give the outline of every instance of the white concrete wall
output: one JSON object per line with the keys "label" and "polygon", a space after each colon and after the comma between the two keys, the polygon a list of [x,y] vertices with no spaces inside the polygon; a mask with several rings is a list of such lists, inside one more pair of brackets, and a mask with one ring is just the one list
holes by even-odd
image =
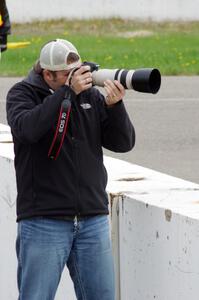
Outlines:
{"label": "white concrete wall", "polygon": [[112,207],[112,237],[115,262],[117,273],[117,300],[199,300],[199,257],[198,253],[199,249],[199,185],[148,169],[125,162],[119,161],[109,157],[104,160],[109,173],[108,191],[110,192]]}
{"label": "white concrete wall", "polygon": [[119,196],[115,201],[113,212],[118,214],[118,233],[116,246],[114,241],[114,249],[119,248],[117,258],[119,262],[119,272],[118,276],[119,288],[118,295],[116,300],[173,300],[198,300],[199,290],[198,279],[199,281],[199,259],[198,255],[199,243],[199,221],[179,214],[169,210],[152,205],[147,205],[140,201],[132,200],[132,197],[124,196]]}
{"label": "white concrete wall", "polygon": [[6,0],[10,11],[11,18],[13,22],[26,22],[35,19],[40,19],[40,20],[56,18],[100,18],[117,17],[133,19],[135,18],[161,20],[169,19],[174,20],[182,19],[185,20],[199,20],[199,0],[155,0],[100,0],[96,1],[90,0],[75,0],[71,1],[65,0],[33,0],[35,1],[27,0]]}
{"label": "white concrete wall", "polygon": [[[105,157],[105,164],[108,171],[109,179],[107,188],[110,198],[112,236],[116,273],[117,300],[198,300],[199,290],[199,254],[199,185],[116,159]],[[12,140],[7,126],[0,124],[0,229],[0,299],[17,300],[16,273],[17,264],[15,253],[15,240],[16,234],[15,211],[16,207],[15,203],[16,193],[15,176],[13,159],[14,157]],[[66,269],[55,300],[75,300],[72,284]]]}

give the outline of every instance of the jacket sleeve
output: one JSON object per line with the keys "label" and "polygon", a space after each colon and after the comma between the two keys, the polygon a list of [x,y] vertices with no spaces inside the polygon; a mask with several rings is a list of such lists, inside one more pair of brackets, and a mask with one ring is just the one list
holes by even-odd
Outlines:
{"label": "jacket sleeve", "polygon": [[49,129],[53,127],[59,113],[61,103],[65,96],[67,92],[69,97],[75,97],[74,93],[69,87],[65,86],[61,87],[53,94],[46,97],[41,104],[36,104],[35,101],[36,94],[34,93],[33,89],[23,85],[22,83],[18,83],[10,90],[7,96],[6,110],[7,112],[7,120],[13,134],[19,140],[24,143],[34,143],[39,141],[42,136],[46,134]]}
{"label": "jacket sleeve", "polygon": [[134,127],[129,117],[122,100],[113,106],[109,107],[105,104],[105,100],[103,95],[99,93],[98,102],[100,112],[101,126],[101,132],[102,146],[107,149],[116,152],[128,152],[134,147],[135,143],[135,132]]}

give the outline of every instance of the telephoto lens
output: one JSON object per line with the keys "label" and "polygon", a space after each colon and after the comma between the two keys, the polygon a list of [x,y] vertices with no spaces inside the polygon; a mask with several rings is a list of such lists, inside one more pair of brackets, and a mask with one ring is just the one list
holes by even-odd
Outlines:
{"label": "telephoto lens", "polygon": [[123,85],[125,89],[132,89],[139,92],[156,94],[159,90],[161,83],[161,77],[160,73],[158,69],[147,68],[145,69],[130,70],[118,69],[114,70],[106,69],[102,69],[93,72],[93,84],[99,86],[104,86],[104,81],[107,79],[113,80],[117,80]]}
{"label": "telephoto lens", "polygon": [[156,94],[159,90],[161,85],[161,75],[159,70],[155,68],[145,68],[133,70],[119,69],[99,69],[99,65],[91,62],[84,62],[83,65],[89,65],[91,69],[93,81],[93,85],[104,87],[104,81],[108,79],[112,81],[117,80],[122,84],[125,89],[132,89],[139,92]]}

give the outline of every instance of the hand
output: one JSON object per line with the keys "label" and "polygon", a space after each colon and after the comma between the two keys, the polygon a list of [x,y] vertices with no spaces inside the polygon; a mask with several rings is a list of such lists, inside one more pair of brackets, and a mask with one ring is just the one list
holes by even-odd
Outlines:
{"label": "hand", "polygon": [[122,100],[125,95],[125,90],[123,86],[121,85],[119,81],[115,80],[113,82],[110,80],[106,80],[104,83],[104,87],[107,94],[105,101],[108,106],[114,105],[115,104],[121,100]]}
{"label": "hand", "polygon": [[70,81],[70,86],[77,95],[83,91],[84,91],[92,87],[92,74],[90,71],[90,66],[81,66],[80,68],[73,73],[71,79],[69,74],[66,84],[69,84],[69,79]]}

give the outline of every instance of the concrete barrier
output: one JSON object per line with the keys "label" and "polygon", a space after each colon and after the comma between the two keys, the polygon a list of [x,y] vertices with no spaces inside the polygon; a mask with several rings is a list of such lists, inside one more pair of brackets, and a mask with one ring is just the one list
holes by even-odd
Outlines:
{"label": "concrete barrier", "polygon": [[[107,189],[109,194],[111,215],[110,215],[112,239],[116,273],[117,300],[145,300],[149,299],[170,300],[198,300],[199,290],[198,280],[199,276],[199,185],[173,177],[148,169],[106,156],[104,160],[108,172],[109,178]],[[8,127],[0,124],[0,168],[1,172],[0,187],[0,238],[1,242],[0,253],[0,299],[14,300],[17,296],[16,275],[15,239],[16,235],[15,210],[15,199],[16,195],[15,176],[13,160],[14,159],[12,139]],[[62,300],[66,298],[70,300],[76,299],[74,293],[71,280],[66,269],[65,270],[55,300]]]}
{"label": "concrete barrier", "polygon": [[198,300],[199,290],[198,282],[199,278],[199,185],[144,168],[138,166],[116,161],[111,158],[106,158],[105,162],[109,172],[110,181],[108,185],[112,201],[112,237],[115,262],[117,269],[117,300],[146,300],[150,299],[169,300]]}

